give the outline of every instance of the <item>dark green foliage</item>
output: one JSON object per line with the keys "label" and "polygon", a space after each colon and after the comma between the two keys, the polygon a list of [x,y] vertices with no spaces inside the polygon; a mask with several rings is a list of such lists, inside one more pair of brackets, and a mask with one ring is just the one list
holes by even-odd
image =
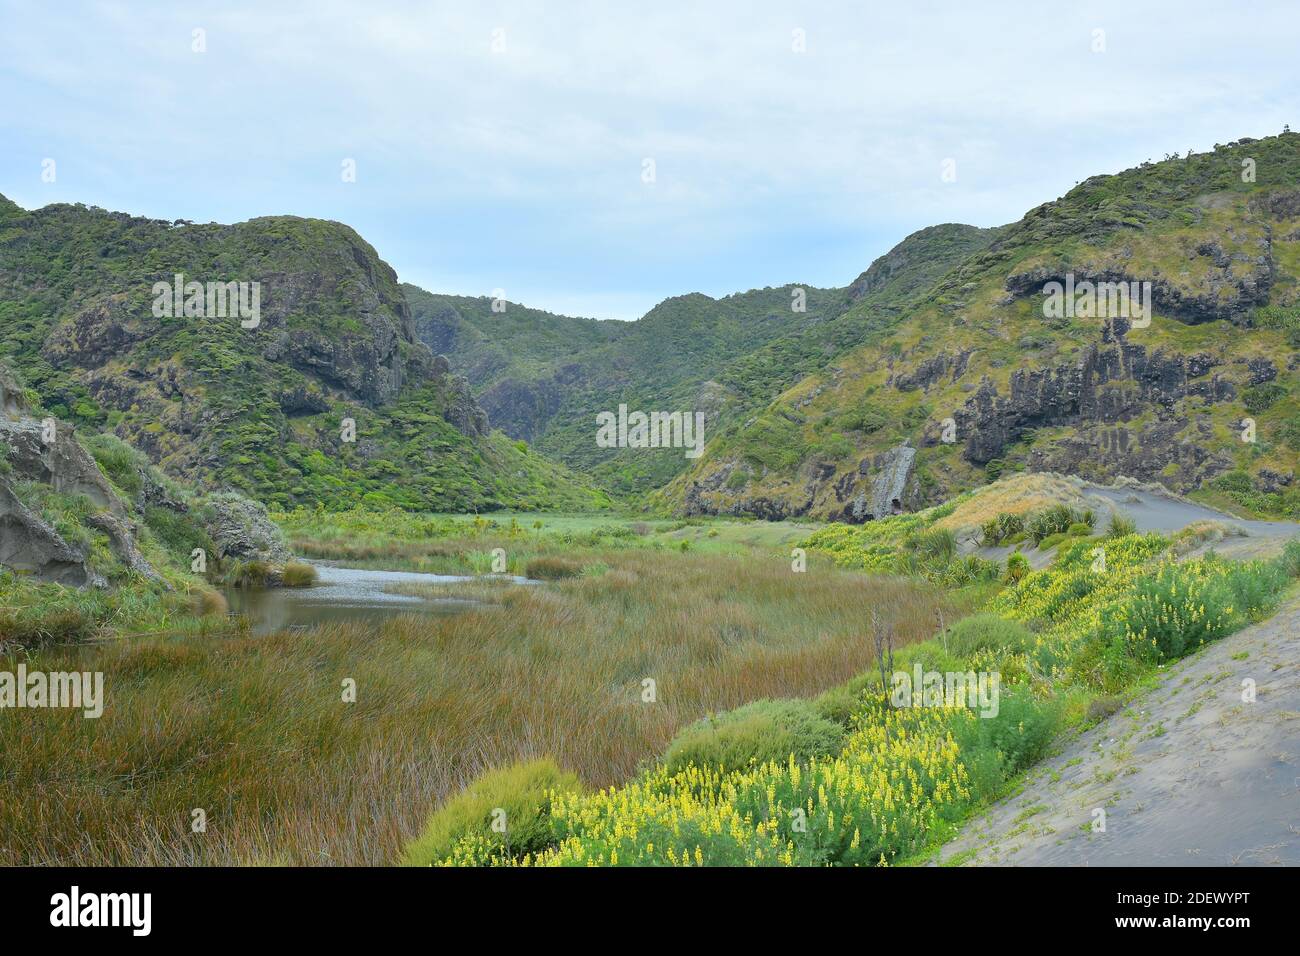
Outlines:
{"label": "dark green foliage", "polygon": [[1248,411],[1254,414],[1261,414],[1286,394],[1286,388],[1275,382],[1270,382],[1246,388],[1242,394],[1242,399]]}
{"label": "dark green foliage", "polygon": [[1036,544],[1043,545],[1045,539],[1059,535],[1066,536],[1072,534],[1071,528],[1075,525],[1081,525],[1089,531],[1095,523],[1095,515],[1089,510],[1081,511],[1063,504],[1058,504],[1031,515],[1025,522],[1025,531]]}
{"label": "dark green foliage", "polygon": [[1000,687],[997,714],[955,724],[954,732],[964,761],[970,773],[973,796],[986,799],[998,792],[1008,778],[1045,756],[1061,721],[1059,705],[1052,701],[1036,701],[1028,686]]}
{"label": "dark green foliage", "polygon": [[999,546],[1009,539],[1024,532],[1024,516],[1003,512],[981,525],[982,543],[985,547],[995,547]]}

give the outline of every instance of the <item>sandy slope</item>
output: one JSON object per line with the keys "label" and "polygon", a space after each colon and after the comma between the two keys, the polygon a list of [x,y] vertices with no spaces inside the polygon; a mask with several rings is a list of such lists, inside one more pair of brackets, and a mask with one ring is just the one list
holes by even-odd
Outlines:
{"label": "sandy slope", "polygon": [[[1023,791],[1004,800],[973,821],[941,853],[941,861],[1003,865],[1300,865],[1300,597],[1294,597],[1270,620],[1233,635],[1167,668],[1158,686],[1066,746],[1062,753],[1038,766]],[[1243,703],[1243,680],[1255,680],[1258,699]],[[1094,810],[1105,809],[1105,832],[1093,832]]]}

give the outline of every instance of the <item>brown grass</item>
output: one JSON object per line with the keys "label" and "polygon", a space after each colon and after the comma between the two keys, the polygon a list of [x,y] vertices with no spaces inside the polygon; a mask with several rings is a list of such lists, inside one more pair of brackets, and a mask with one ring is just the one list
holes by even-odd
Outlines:
{"label": "brown grass", "polygon": [[319,576],[315,567],[305,562],[299,561],[289,561],[284,567],[281,578],[281,584],[285,587],[308,587],[315,583]]}
{"label": "brown grass", "polygon": [[978,489],[949,515],[935,522],[935,527],[950,530],[959,535],[977,530],[986,522],[1003,513],[1022,515],[1043,510],[1053,505],[1064,504],[1080,509],[1107,507],[1104,500],[1088,496],[1082,481],[1047,473],[1018,473]]}
{"label": "brown grass", "polygon": [[[394,862],[436,805],[485,769],[548,755],[595,787],[622,781],[663,750],[679,727],[703,715],[762,697],[811,696],[873,666],[868,617],[875,608],[903,644],[928,637],[943,594],[924,584],[821,569],[795,575],[786,558],[621,551],[594,555],[612,568],[603,575],[502,589],[500,603],[453,616],[407,616],[376,626],[361,622],[264,637],[147,639],[44,651],[28,668],[104,670],[107,706],[98,722],[58,710],[7,711],[0,720],[0,864],[381,864]],[[207,811],[206,833],[189,829],[194,807]],[[340,700],[345,678],[356,680],[356,703]],[[656,681],[657,702],[641,701],[646,678]],[[0,658],[0,669],[13,670],[15,659]]]}

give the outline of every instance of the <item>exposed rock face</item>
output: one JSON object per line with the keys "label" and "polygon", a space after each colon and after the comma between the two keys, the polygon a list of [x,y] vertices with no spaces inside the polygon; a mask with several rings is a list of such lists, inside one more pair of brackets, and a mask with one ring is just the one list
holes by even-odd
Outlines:
{"label": "exposed rock face", "polygon": [[845,519],[855,523],[859,523],[901,513],[905,510],[909,497],[909,484],[912,478],[916,457],[916,449],[906,444],[860,462],[859,472],[864,475],[872,475],[869,491],[858,495],[844,512]]}
{"label": "exposed rock face", "polygon": [[1150,281],[1154,309],[1190,324],[1220,320],[1244,324],[1252,307],[1266,303],[1274,278],[1274,269],[1269,240],[1265,237],[1255,256],[1228,255],[1218,242],[1204,242],[1195,249],[1195,256],[1209,259],[1213,266],[1193,285],[1180,285],[1158,276],[1134,274],[1112,267],[1096,268],[1085,265],[1071,268],[1039,266],[1007,277],[1005,287],[1013,297],[1040,295],[1048,282],[1065,282],[1067,272],[1073,275],[1076,284],[1084,281],[1124,283]]}
{"label": "exposed rock face", "polygon": [[25,396],[10,372],[4,366],[0,364],[0,416],[7,418],[17,418],[27,413],[28,409]]}
{"label": "exposed rock face", "polygon": [[102,510],[89,516],[87,523],[105,533],[118,556],[129,569],[153,581],[162,580],[135,545],[135,532],[126,508],[93,459],[75,438],[70,426],[54,421],[54,441],[48,441],[45,423],[21,416],[30,411],[12,376],[0,366],[0,403],[13,418],[0,418],[0,443],[9,473],[0,477],[0,565],[31,573],[39,579],[75,587],[108,585],[102,576],[87,565],[88,554],[68,544],[57,531],[22,503],[10,484],[12,479],[39,482],[67,495],[83,495]]}
{"label": "exposed rock face", "polygon": [[139,551],[135,542],[134,529],[126,519],[106,510],[89,516],[88,523],[107,534],[114,549],[125,565],[132,571],[152,581],[161,583],[162,579]]}
{"label": "exposed rock face", "polygon": [[280,564],[292,557],[280,531],[270,519],[262,505],[238,494],[225,493],[211,496],[209,508],[211,512],[208,524],[208,531],[221,556]]}
{"label": "exposed rock face", "polygon": [[552,418],[559,410],[564,398],[564,389],[553,379],[521,381],[511,379],[498,382],[478,397],[489,418],[510,435],[522,438],[531,443],[536,441]]}
{"label": "exposed rock face", "polygon": [[[715,493],[723,489],[738,464],[733,462],[699,482],[693,482],[687,491],[684,500],[683,511],[687,516],[706,515],[723,515],[755,517],[763,520],[778,521],[806,514],[814,501],[812,492],[802,502],[792,503],[788,500],[762,495],[737,495],[725,501],[725,507],[720,508],[716,502],[705,495]],[[813,487],[817,484],[814,478]]]}
{"label": "exposed rock face", "polygon": [[[964,456],[975,465],[995,459],[1027,430],[1045,426],[1073,426],[1080,433],[1063,441],[1055,456],[1039,452],[1034,466],[1067,472],[1086,466],[1088,458],[1099,456],[1121,466],[1124,474],[1155,481],[1170,464],[1178,465],[1182,476],[1179,483],[1190,486],[1209,474],[1231,467],[1205,448],[1206,441],[1184,442],[1177,437],[1187,422],[1175,413],[1177,404],[1191,396],[1212,404],[1232,400],[1237,393],[1231,382],[1210,373],[1217,363],[1210,356],[1172,354],[1125,342],[1123,322],[1117,322],[1104,333],[1102,346],[1089,346],[1077,363],[1045,368],[1016,370],[1009,380],[1009,394],[1003,396],[986,376],[975,393],[954,416],[965,443]],[[1140,432],[1122,428],[1122,424],[1140,416],[1154,406],[1157,421],[1146,424]]]}
{"label": "exposed rock face", "polygon": [[951,370],[951,380],[955,381],[965,374],[972,352],[964,350],[952,355],[943,353],[922,361],[912,371],[900,373],[893,381],[893,385],[900,391],[911,391],[919,388],[927,390]]}
{"label": "exposed rock face", "polygon": [[57,583],[70,587],[106,587],[106,581],[86,564],[87,555],[73,548],[48,524],[24,505],[4,480],[0,478],[0,565],[33,575],[40,580]]}
{"label": "exposed rock face", "polygon": [[442,417],[467,436],[485,436],[490,430],[488,414],[474,399],[469,382],[462,376],[450,377],[447,398],[447,406]]}
{"label": "exposed rock face", "polygon": [[84,495],[97,507],[108,510],[120,517],[125,516],[125,507],[102,474],[94,460],[75,439],[69,425],[55,422],[55,440],[47,444],[44,440],[44,425],[34,419],[22,419],[16,422],[0,421],[0,448],[8,449],[8,463],[15,478],[49,484],[56,491],[70,495]]}

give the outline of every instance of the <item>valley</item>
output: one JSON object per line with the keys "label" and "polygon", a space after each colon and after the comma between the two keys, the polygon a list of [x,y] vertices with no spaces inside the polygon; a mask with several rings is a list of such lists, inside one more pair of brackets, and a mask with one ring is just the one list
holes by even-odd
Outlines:
{"label": "valley", "polygon": [[[0,705],[0,864],[47,865],[853,865],[1167,859],[1171,813],[1123,852],[1057,835],[1088,824],[1061,791],[1085,785],[1092,801],[1164,801],[1181,764],[1147,714],[1172,714],[1167,675],[1188,675],[1177,708],[1211,704],[1249,762],[1252,726],[1214,675],[1244,647],[1270,730],[1284,734],[1290,675],[1286,629],[1300,585],[1300,135],[1289,132],[1091,178],[1004,227],[936,225],[909,235],[844,287],[773,286],[716,298],[694,292],[665,299],[634,323],[563,316],[496,298],[443,295],[406,283],[354,229],[337,222],[281,216],[202,226],[61,203],[28,210],[0,197],[0,673],[102,675],[100,713]],[[1120,726],[1124,743],[1161,761],[1158,784],[1139,794],[1108,787],[1112,768],[1088,754]],[[891,707],[896,675],[970,675],[980,706],[941,700]],[[1241,797],[1274,808],[1273,765]],[[1290,842],[1266,859],[1297,861]]]}

